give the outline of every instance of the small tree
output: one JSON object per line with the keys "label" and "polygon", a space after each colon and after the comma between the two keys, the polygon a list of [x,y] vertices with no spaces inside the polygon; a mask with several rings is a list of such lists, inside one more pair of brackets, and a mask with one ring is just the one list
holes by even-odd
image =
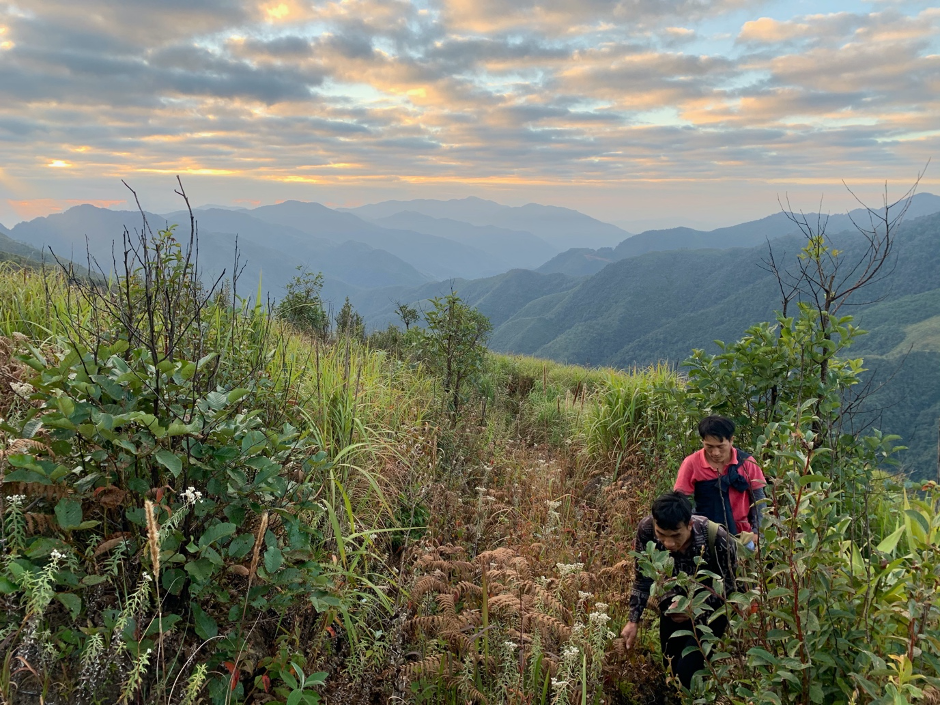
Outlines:
{"label": "small tree", "polygon": [[408,331],[411,325],[419,320],[419,313],[417,309],[408,305],[407,303],[398,302],[395,311],[404,324],[406,331]]}
{"label": "small tree", "polygon": [[452,291],[448,296],[431,298],[432,307],[425,315],[427,325],[419,340],[421,354],[431,368],[442,380],[443,401],[447,408],[451,425],[455,426],[469,386],[480,374],[485,358],[487,338],[492,329],[489,319],[476,309],[467,305]]}
{"label": "small tree", "polygon": [[[789,303],[797,298],[802,310],[801,316],[814,316],[819,340],[807,353],[808,372],[816,376],[821,387],[827,386],[831,368],[839,352],[852,340],[854,334],[840,327],[851,319],[840,315],[840,310],[863,290],[891,274],[895,263],[895,240],[924,172],[922,172],[904,195],[892,203],[884,192],[882,206],[878,208],[869,207],[847,186],[849,192],[863,208],[866,221],[850,218],[860,238],[862,246],[853,248],[853,253],[837,249],[828,230],[828,217],[819,213],[810,218],[802,212],[794,212],[788,200],[785,214],[808,240],[797,257],[796,268],[779,267],[769,246],[769,258],[765,263],[766,269],[775,275],[782,296],[782,313],[787,314]],[[828,407],[822,398],[815,406],[814,445],[818,448],[833,441],[832,435],[841,431],[843,417],[852,414],[861,401],[859,397],[851,403],[838,404]],[[868,389],[864,387],[862,395],[868,394]]]}
{"label": "small tree", "polygon": [[353,307],[347,296],[344,303],[336,317],[336,331],[338,336],[345,336],[362,340],[365,338],[365,327],[363,318]]}
{"label": "small tree", "polygon": [[323,277],[322,273],[313,274],[300,264],[297,268],[299,274],[292,278],[286,287],[286,293],[279,303],[277,309],[277,314],[279,318],[290,323],[299,329],[324,338],[329,332],[330,323],[320,295],[323,284]]}

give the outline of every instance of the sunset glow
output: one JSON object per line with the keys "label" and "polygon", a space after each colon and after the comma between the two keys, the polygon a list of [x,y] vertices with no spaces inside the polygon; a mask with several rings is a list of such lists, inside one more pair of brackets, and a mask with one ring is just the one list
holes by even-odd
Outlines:
{"label": "sunset glow", "polygon": [[[467,0],[369,0],[196,4],[75,2],[35,0],[26,13],[0,0],[0,127],[5,169],[0,188],[0,223],[7,225],[21,217],[11,203],[31,199],[122,199],[121,178],[167,207],[176,207],[171,179],[182,174],[196,202],[235,203],[246,197],[268,203],[285,198],[340,203],[397,198],[449,198],[477,195],[508,203],[553,202],[604,218],[648,217],[679,202],[705,220],[724,221],[732,206],[758,217],[776,209],[776,195],[785,183],[816,202],[821,194],[841,193],[841,181],[907,187],[939,149],[939,12],[935,3],[823,0],[819,2],[670,0],[659,3]],[[922,188],[938,191],[938,159],[925,174]],[[77,162],[35,156],[52,153],[75,155]]]}

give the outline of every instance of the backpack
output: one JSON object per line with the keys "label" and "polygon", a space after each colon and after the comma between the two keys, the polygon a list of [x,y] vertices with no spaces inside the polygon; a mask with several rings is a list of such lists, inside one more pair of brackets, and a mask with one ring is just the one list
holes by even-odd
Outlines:
{"label": "backpack", "polygon": [[707,520],[707,531],[708,545],[718,568],[719,564],[719,561],[715,546],[719,527],[719,523],[715,522],[711,520]]}

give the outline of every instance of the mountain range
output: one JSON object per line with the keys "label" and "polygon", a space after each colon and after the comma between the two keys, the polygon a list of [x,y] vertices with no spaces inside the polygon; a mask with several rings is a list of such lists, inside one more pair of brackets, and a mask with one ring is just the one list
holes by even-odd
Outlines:
{"label": "mountain range", "polygon": [[[453,290],[489,317],[494,327],[490,346],[497,351],[529,354],[582,365],[637,366],[666,360],[678,365],[694,347],[711,348],[715,339],[734,340],[752,323],[771,319],[780,305],[775,279],[761,266],[771,247],[778,262],[792,262],[805,241],[786,213],[710,231],[681,228],[648,231],[635,235],[572,210],[535,204],[513,207],[475,198],[452,200],[389,201],[351,209],[331,209],[317,203],[292,201],[251,209],[208,206],[196,209],[202,274],[207,280],[232,272],[236,239],[244,267],[239,290],[255,293],[260,277],[263,290],[278,299],[299,266],[324,275],[323,295],[335,311],[347,296],[373,329],[396,323],[395,304],[403,301],[423,306],[426,299]],[[939,197],[921,193],[914,198],[899,233],[890,275],[865,292],[871,300],[848,307],[871,332],[859,345],[877,389],[869,415],[888,430],[902,433],[911,448],[905,461],[919,472],[937,473],[938,386]],[[108,274],[124,232],[142,228],[142,214],[84,205],[0,230],[0,258],[39,261],[44,249],[85,264],[87,251]],[[864,210],[830,217],[826,229],[849,258],[863,243],[852,222],[867,223]],[[145,214],[153,230],[177,224],[176,236],[188,236],[189,213]],[[805,217],[816,225],[816,213]]]}

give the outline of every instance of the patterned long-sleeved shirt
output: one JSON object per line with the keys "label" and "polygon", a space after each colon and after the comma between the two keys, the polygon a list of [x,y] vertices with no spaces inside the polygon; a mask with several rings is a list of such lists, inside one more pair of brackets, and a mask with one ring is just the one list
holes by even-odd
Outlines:
{"label": "patterned long-sleeved shirt", "polygon": [[[703,557],[709,570],[723,578],[723,596],[729,591],[735,590],[736,545],[723,527],[719,527],[715,541],[715,552],[710,551],[708,539],[708,521],[705,517],[694,515],[692,519],[692,541],[685,551],[670,553],[674,561],[673,576],[677,576],[680,572],[685,572],[690,576],[695,576],[698,570],[694,560],[698,555]],[[639,565],[635,569],[635,578],[629,601],[629,622],[638,622],[647,605],[653,580],[644,576]],[[653,541],[658,550],[664,551],[665,547],[656,539],[652,516],[648,516],[639,523],[635,541],[635,551],[643,553],[649,541]],[[713,608],[720,608],[724,597],[710,595],[706,603]],[[672,596],[674,592],[669,592],[662,597],[661,603]]]}

